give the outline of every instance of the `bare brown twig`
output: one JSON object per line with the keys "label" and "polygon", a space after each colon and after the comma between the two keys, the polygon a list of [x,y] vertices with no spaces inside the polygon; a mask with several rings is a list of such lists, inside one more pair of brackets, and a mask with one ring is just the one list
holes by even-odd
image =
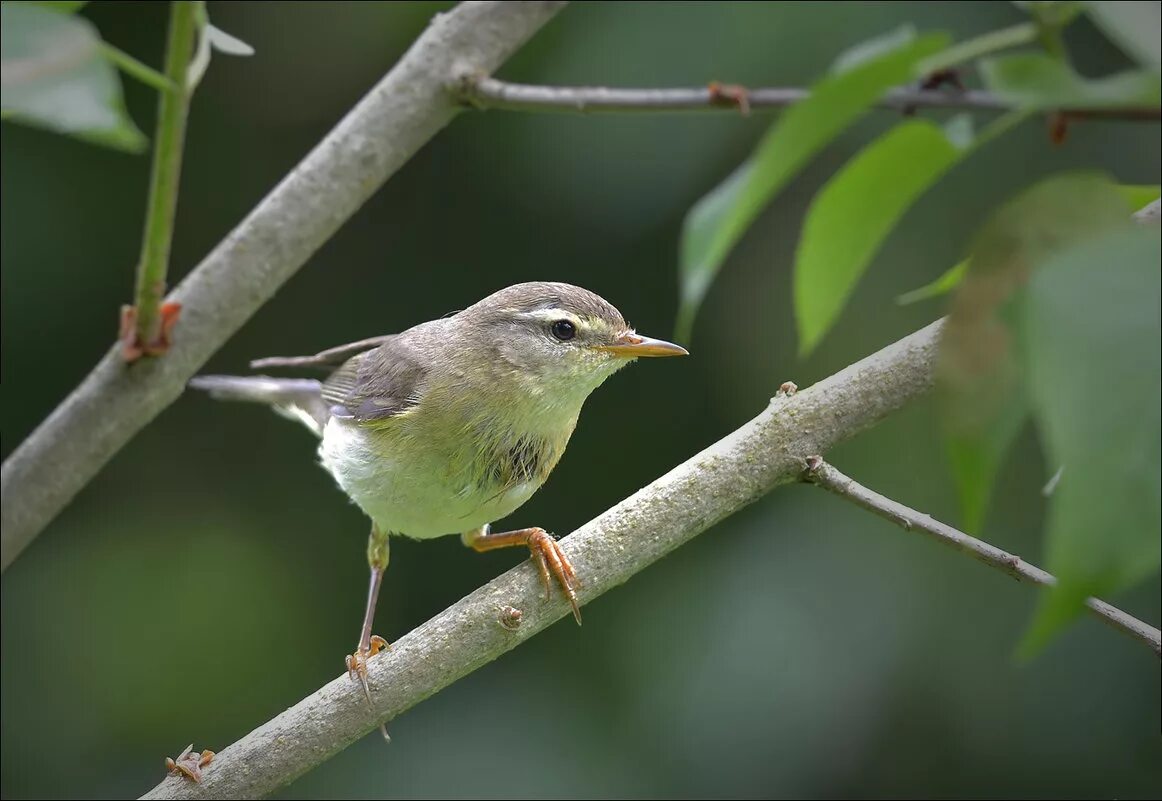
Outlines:
{"label": "bare brown twig", "polygon": [[[463,102],[475,108],[538,112],[627,113],[746,111],[774,110],[794,105],[810,96],[810,89],[795,87],[762,87],[750,88],[713,82],[704,87],[658,88],[564,87],[513,83],[478,74],[466,73],[461,77],[458,89]],[[1014,110],[1014,106],[989,92],[980,90],[946,91],[938,89],[898,88],[887,93],[877,105],[881,108],[903,112],[924,108],[1003,112]],[[1060,110],[1074,119],[1113,119],[1143,121],[1160,121],[1162,109],[1154,106],[1127,108],[1072,108]],[[729,89],[730,97],[724,97],[723,89]]]}
{"label": "bare brown twig", "polygon": [[[861,485],[815,455],[808,459],[804,479],[872,513],[909,531],[919,531],[982,562],[1020,581],[1049,586],[1056,583],[1054,576],[1014,555],[969,535],[871,490]],[[1148,645],[1157,655],[1162,656],[1162,632],[1100,599],[1090,598],[1086,602],[1087,609],[1102,622]]]}

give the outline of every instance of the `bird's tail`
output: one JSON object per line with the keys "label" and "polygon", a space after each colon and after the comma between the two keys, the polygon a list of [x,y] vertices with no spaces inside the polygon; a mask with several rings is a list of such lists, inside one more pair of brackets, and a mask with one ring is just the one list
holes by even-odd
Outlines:
{"label": "bird's tail", "polygon": [[206,391],[214,398],[220,400],[255,402],[271,406],[277,413],[300,422],[308,427],[312,432],[321,437],[330,414],[321,394],[322,385],[320,381],[310,379],[276,378],[261,376],[240,377],[234,376],[205,375],[192,378],[189,383],[190,388]]}

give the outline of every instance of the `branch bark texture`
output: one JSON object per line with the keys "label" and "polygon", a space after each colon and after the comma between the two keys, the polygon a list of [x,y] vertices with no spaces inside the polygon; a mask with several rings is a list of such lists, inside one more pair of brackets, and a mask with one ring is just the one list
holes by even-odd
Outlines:
{"label": "branch bark texture", "polygon": [[464,71],[492,72],[565,5],[561,2],[466,2],[437,17],[385,77],[181,283],[169,298],[182,304],[182,317],[174,332],[174,344],[164,356],[126,365],[114,346],[87,377],[3,464],[0,480],[0,570],[6,567],[128,440],[180,395],[187,381],[210,357],[364,202],[463,107],[448,89]]}
{"label": "branch bark texture", "polygon": [[[805,479],[862,508],[909,531],[915,530],[925,534],[1021,581],[1049,587],[1057,582],[1054,576],[1015,555],[973,537],[935,519],[864,487],[826,462],[811,461],[804,475]],[[1102,622],[1146,644],[1158,655],[1162,656],[1162,633],[1156,628],[1099,599],[1089,598],[1086,602],[1087,609]]]}
{"label": "branch bark texture", "polygon": [[[941,322],[936,322],[794,396],[777,396],[759,416],[563,539],[562,546],[584,581],[578,596],[584,604],[616,586],[703,531],[782,484],[800,481],[809,455],[821,453],[864,430],[932,388]],[[527,562],[498,577],[394,643],[393,647],[369,661],[369,674],[375,717],[370,716],[360,686],[344,675],[218,753],[198,784],[174,777],[162,781],[144,798],[251,798],[266,795],[312,769],[383,722],[393,718],[571,613],[567,602],[556,594],[547,602],[534,567]],[[507,607],[521,610],[518,626]]]}
{"label": "branch bark texture", "polygon": [[[502,81],[479,74],[466,73],[461,80],[461,92],[464,102],[481,109],[499,109],[515,111],[602,113],[714,111],[748,109],[780,109],[802,102],[810,96],[810,89],[797,87],[759,87],[751,88],[715,85],[673,88],[622,88],[591,86],[568,87],[520,84]],[[948,91],[932,89],[898,88],[889,92],[877,103],[878,107],[903,112],[921,108],[960,109],[983,111],[1012,111],[1013,106],[990,92],[980,90]],[[1062,108],[1069,117],[1090,119],[1099,118],[1156,121],[1162,119],[1162,110],[1157,107],[1125,108]]]}

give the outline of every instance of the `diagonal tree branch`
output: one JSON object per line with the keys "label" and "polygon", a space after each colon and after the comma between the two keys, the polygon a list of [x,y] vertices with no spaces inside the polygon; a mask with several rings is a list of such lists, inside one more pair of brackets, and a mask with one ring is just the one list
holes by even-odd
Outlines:
{"label": "diagonal tree branch", "polygon": [[131,437],[179,396],[189,378],[213,354],[365,201],[462,108],[448,88],[465,70],[488,72],[496,68],[565,5],[561,2],[466,2],[437,17],[387,75],[191,273],[169,297],[182,305],[182,317],[166,357],[125,365],[117,348],[111,349],[89,375],[5,461],[0,476],[0,569],[4,569]]}
{"label": "diagonal tree branch", "polygon": [[[971,536],[869,489],[861,485],[818,457],[810,458],[803,478],[882,518],[909,530],[919,531],[1021,581],[1049,587],[1057,582],[1054,576],[1014,555]],[[1148,645],[1157,655],[1162,656],[1162,632],[1101,600],[1088,598],[1085,605],[1092,614],[1104,623]]]}
{"label": "diagonal tree branch", "polygon": [[[583,604],[612,589],[708,528],[781,485],[801,481],[813,457],[868,428],[932,389],[942,321],[938,321],[807,389],[790,396],[780,392],[759,416],[564,538],[562,546],[584,580],[578,596]],[[369,662],[369,679],[373,693],[374,717],[370,716],[358,685],[343,675],[221,751],[203,772],[200,785],[177,777],[166,778],[142,798],[252,798],[269,794],[325,761],[367,733],[525,641],[569,613],[569,606],[560,595],[546,602],[535,569],[527,562],[496,578],[408,634]]]}
{"label": "diagonal tree branch", "polygon": [[[565,538],[561,543],[584,582],[578,595],[584,603],[615,587],[691,538],[778,486],[801,480],[805,459],[857,434],[931,389],[941,322],[936,322],[794,396],[777,396],[759,416]],[[369,675],[376,718],[387,721],[526,640],[570,612],[568,604],[558,595],[546,603],[535,569],[526,563],[505,573],[408,634],[370,661]],[[377,726],[357,685],[343,675],[217,754],[197,784],[178,778],[165,778],[146,798],[249,798],[267,795],[326,760]],[[521,610],[520,624],[513,630],[513,615],[500,622],[505,606]]]}
{"label": "diagonal tree branch", "polygon": [[[464,72],[460,80],[460,92],[463,102],[477,108],[518,111],[603,113],[718,111],[786,108],[810,97],[810,89],[794,87],[744,87],[716,84],[700,87],[661,88],[568,87],[519,84],[498,80],[481,73]],[[963,109],[981,111],[1012,111],[1013,106],[990,92],[980,90],[946,91],[934,89],[898,88],[887,93],[877,105],[881,108],[905,112],[920,108]],[[1162,110],[1155,105],[1130,108],[1070,108],[1059,110],[1070,118],[1160,121]]]}

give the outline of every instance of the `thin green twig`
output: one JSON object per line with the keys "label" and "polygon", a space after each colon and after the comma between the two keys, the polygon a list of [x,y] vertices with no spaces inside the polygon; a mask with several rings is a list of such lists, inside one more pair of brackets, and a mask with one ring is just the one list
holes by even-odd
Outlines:
{"label": "thin green twig", "polygon": [[120,49],[102,40],[99,44],[100,51],[105,58],[125,73],[135,78],[141,82],[156,89],[160,92],[168,92],[174,89],[176,85],[166,76]]}
{"label": "thin green twig", "polygon": [[161,332],[160,304],[166,290],[166,277],[174,224],[185,130],[190,94],[185,78],[193,51],[200,0],[175,0],[172,6],[165,62],[165,77],[173,86],[160,94],[146,222],[135,292],[136,314],[135,335],[139,344],[146,349],[158,342]]}

